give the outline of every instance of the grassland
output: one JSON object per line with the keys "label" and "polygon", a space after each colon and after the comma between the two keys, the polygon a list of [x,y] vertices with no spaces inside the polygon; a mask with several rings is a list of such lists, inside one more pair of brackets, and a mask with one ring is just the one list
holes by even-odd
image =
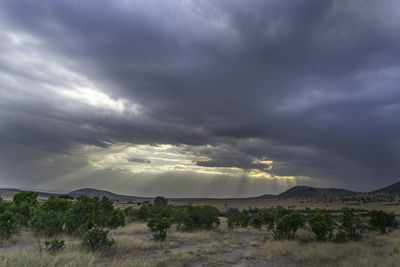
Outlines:
{"label": "grassland", "polygon": [[24,231],[8,240],[0,242],[0,266],[148,266],[294,266],[400,266],[400,229],[383,236],[374,232],[366,233],[362,241],[339,244],[328,242],[315,242],[310,232],[304,230],[298,231],[298,238],[294,240],[274,240],[272,234],[263,229],[244,228],[228,229],[224,220],[217,230],[209,231],[179,232],[172,227],[165,242],[156,242],[151,239],[151,235],[145,223],[139,222],[128,223],[125,227],[110,231],[110,237],[116,240],[115,246],[110,251],[93,253],[83,250],[80,246],[80,239],[69,236],[59,236],[66,241],[66,247],[61,253],[51,254],[41,248],[37,240],[31,233]]}

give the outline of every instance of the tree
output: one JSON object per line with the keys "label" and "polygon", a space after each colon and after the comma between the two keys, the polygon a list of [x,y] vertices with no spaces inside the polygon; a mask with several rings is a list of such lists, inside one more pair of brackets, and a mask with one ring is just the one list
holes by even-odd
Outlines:
{"label": "tree", "polygon": [[108,239],[108,235],[109,231],[97,228],[95,228],[89,230],[85,232],[83,239],[82,245],[88,249],[92,251],[95,251],[101,249],[106,249],[110,247],[115,243],[114,239],[110,240]]}
{"label": "tree", "polygon": [[17,222],[15,218],[11,212],[8,210],[6,210],[0,213],[0,238],[2,239],[6,239],[10,238],[11,234],[16,231],[17,227]]}
{"label": "tree", "polygon": [[62,198],[57,198],[52,195],[46,202],[37,205],[34,209],[33,215],[29,222],[29,225],[36,234],[42,234],[46,236],[50,236],[58,234],[62,232],[63,226],[66,221],[67,212],[70,207],[72,202]]}
{"label": "tree", "polygon": [[377,211],[375,210],[370,212],[370,216],[371,216],[369,223],[372,227],[377,228],[379,229],[382,234],[386,233],[388,227],[389,228],[397,228],[398,224],[395,217],[394,213],[388,213],[384,211],[381,210]]}
{"label": "tree", "polygon": [[328,214],[319,210],[317,210],[313,212],[308,215],[307,220],[311,228],[311,229],[315,235],[317,240],[325,241],[327,237],[330,237],[334,228],[335,223],[333,218]]}
{"label": "tree", "polygon": [[153,236],[154,240],[160,240],[162,241],[166,239],[168,229],[170,228],[172,224],[172,220],[171,218],[167,216],[163,216],[162,214],[156,214],[148,221],[147,225],[151,230],[153,232]]}
{"label": "tree", "polygon": [[208,205],[200,206],[195,206],[189,205],[181,208],[175,213],[174,219],[177,224],[177,228],[179,229],[188,231],[198,229],[205,229],[210,230],[216,227],[221,223],[218,217],[219,213],[218,209],[214,207]]}
{"label": "tree", "polygon": [[73,233],[82,234],[91,229],[96,228],[108,228],[112,229],[121,226],[125,225],[125,216],[123,212],[119,209],[114,209],[113,205],[113,201],[105,197],[103,197],[100,201],[98,197],[91,198],[84,196],[79,196],[77,201],[73,203],[67,213],[66,220],[66,228],[68,232]]}
{"label": "tree", "polygon": [[166,208],[168,204],[168,200],[165,198],[161,196],[157,196],[153,201],[155,208],[161,209]]}
{"label": "tree", "polygon": [[337,238],[341,240],[344,240],[344,234],[342,233],[345,233],[348,239],[356,241],[360,240],[362,235],[362,231],[365,229],[365,225],[362,223],[360,218],[354,214],[352,209],[346,208],[345,207],[342,211],[342,215],[340,216],[338,220],[339,224],[338,226],[339,230]]}
{"label": "tree", "polygon": [[290,213],[292,214],[287,214],[281,217],[278,221],[274,230],[273,230],[275,238],[278,239],[294,239],[296,235],[297,230],[305,225],[305,220],[303,216],[298,213]]}
{"label": "tree", "polygon": [[22,192],[16,193],[13,198],[12,207],[14,213],[17,221],[18,223],[19,224],[23,226],[27,226],[29,221],[33,215],[33,211],[34,207],[38,204],[37,198],[38,196],[38,192],[24,191]]}

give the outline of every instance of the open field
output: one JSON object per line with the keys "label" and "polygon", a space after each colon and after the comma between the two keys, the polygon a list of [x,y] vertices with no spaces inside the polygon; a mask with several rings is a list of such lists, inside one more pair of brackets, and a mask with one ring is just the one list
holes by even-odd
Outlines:
{"label": "open field", "polygon": [[8,240],[0,242],[0,266],[148,266],[222,266],[226,265],[245,266],[400,266],[400,229],[383,236],[374,232],[365,234],[362,241],[340,244],[329,242],[320,242],[312,241],[313,237],[310,232],[303,230],[298,230],[298,236],[296,240],[274,240],[272,234],[264,229],[242,228],[228,229],[223,219],[221,224],[216,230],[208,231],[182,232],[176,231],[173,226],[164,242],[158,242],[151,240],[152,236],[145,223],[138,222],[130,223],[124,227],[110,231],[110,237],[116,240],[116,244],[110,251],[93,253],[83,250],[80,246],[80,239],[69,236],[59,236],[66,241],[66,248],[58,254],[52,254],[40,249],[38,242],[31,233],[24,231]]}
{"label": "open field", "polygon": [[354,209],[373,210],[382,210],[390,212],[395,212],[397,215],[400,211],[400,198],[396,197],[392,200],[386,197],[381,200],[383,201],[373,201],[365,203],[361,201],[355,200],[344,201],[338,200],[329,201],[324,199],[306,198],[289,198],[285,199],[281,198],[271,199],[254,198],[242,199],[227,199],[193,200],[188,201],[182,200],[171,200],[170,204],[179,206],[180,205],[185,205],[189,203],[196,205],[211,205],[223,210],[224,209],[231,208],[246,209],[250,207],[262,208],[269,207],[275,207],[279,206],[292,208],[296,210],[302,210],[309,208],[312,210],[316,209],[337,210],[341,209],[344,207],[349,207]]}

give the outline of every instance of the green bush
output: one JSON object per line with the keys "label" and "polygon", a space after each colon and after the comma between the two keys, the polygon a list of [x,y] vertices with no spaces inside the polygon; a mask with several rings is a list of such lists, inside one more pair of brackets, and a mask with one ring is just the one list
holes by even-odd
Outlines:
{"label": "green bush", "polygon": [[374,210],[369,213],[371,217],[369,221],[369,225],[375,228],[379,229],[382,234],[386,233],[388,228],[391,229],[399,227],[395,217],[396,216],[392,213],[388,213],[384,211],[380,210],[378,211]]}
{"label": "green bush", "polygon": [[172,223],[172,219],[168,216],[164,216],[161,214],[156,214],[148,221],[147,225],[151,230],[153,232],[153,236],[154,240],[160,240],[162,241],[166,239],[168,229],[171,227]]}
{"label": "green bush", "polygon": [[361,239],[365,226],[361,221],[360,217],[354,214],[353,210],[348,208],[344,208],[341,215],[338,219],[339,224],[338,225],[338,229],[343,232],[347,235],[346,239],[357,241]]}
{"label": "green bush", "polygon": [[50,236],[58,234],[62,232],[64,225],[66,221],[67,212],[72,204],[72,202],[62,198],[57,198],[54,196],[50,196],[48,200],[42,204],[38,204],[34,209],[33,215],[29,222],[29,225],[36,234],[42,234],[46,236]]}
{"label": "green bush", "polygon": [[250,214],[248,210],[241,210],[243,211],[238,211],[235,213],[231,213],[228,217],[227,223],[229,228],[242,227],[246,228],[249,224],[251,217],[250,219]]}
{"label": "green bush", "polygon": [[291,213],[289,214],[283,215],[277,222],[275,229],[273,229],[274,237],[277,239],[294,239],[296,235],[297,230],[305,225],[305,220],[303,216],[298,213]]}
{"label": "green bush", "polygon": [[159,209],[163,209],[167,207],[168,205],[168,200],[165,198],[161,196],[157,196],[153,201],[154,205],[155,208]]}
{"label": "green bush", "polygon": [[141,205],[136,214],[137,214],[137,219],[141,219],[141,220],[145,221],[152,217],[155,213],[154,205],[150,203],[145,204]]}
{"label": "green bush", "polygon": [[10,238],[11,234],[15,232],[17,228],[17,221],[13,214],[13,213],[8,210],[4,210],[4,211],[0,213],[0,238],[2,239],[6,239]]}
{"label": "green bush", "polygon": [[328,214],[319,210],[317,210],[311,213],[310,213],[308,217],[307,216],[307,221],[309,224],[313,233],[315,234],[317,240],[325,241],[327,238],[332,236],[332,232],[334,228],[335,224],[335,222],[333,218]]}
{"label": "green bush", "polygon": [[85,232],[83,239],[82,246],[92,251],[94,251],[102,249],[106,249],[110,247],[115,243],[115,239],[109,240],[107,236],[109,232],[108,230],[98,229],[100,228],[95,228],[89,230]]}
{"label": "green bush", "polygon": [[136,209],[132,207],[128,207],[123,210],[126,218],[127,218],[131,221],[134,221],[140,218],[138,216],[139,209]]}
{"label": "green bush", "polygon": [[261,228],[264,223],[263,217],[259,215],[254,215],[256,216],[251,217],[250,221],[250,225],[255,228],[260,229],[261,229]]}
{"label": "green bush", "polygon": [[45,243],[45,247],[47,251],[51,253],[55,253],[59,252],[64,248],[65,242],[64,240],[59,240],[55,238],[54,240],[48,241],[46,239]]}
{"label": "green bush", "polygon": [[200,206],[195,206],[190,205],[179,208],[179,210],[175,213],[174,220],[177,224],[177,228],[181,230],[189,231],[199,229],[205,229],[210,230],[219,226],[220,222],[219,217],[218,219],[219,212],[217,208],[208,205]]}
{"label": "green bush", "polygon": [[348,234],[345,232],[341,230],[337,232],[334,236],[332,240],[333,241],[337,243],[343,243],[347,241],[348,241]]}
{"label": "green bush", "polygon": [[90,229],[97,228],[108,228],[112,229],[121,226],[125,225],[125,216],[123,212],[118,209],[114,209],[113,205],[113,201],[108,199],[109,198],[104,197],[100,200],[98,197],[91,198],[84,196],[77,197],[77,201],[73,203],[67,213],[66,218],[66,228],[68,232],[73,233],[81,234],[85,232]]}
{"label": "green bush", "polygon": [[36,192],[25,191],[17,193],[16,193],[13,198],[12,207],[14,213],[17,221],[19,225],[26,226],[28,226],[28,223],[30,219],[31,219],[33,215],[33,211],[34,207],[38,204],[37,197],[38,197],[38,193]]}

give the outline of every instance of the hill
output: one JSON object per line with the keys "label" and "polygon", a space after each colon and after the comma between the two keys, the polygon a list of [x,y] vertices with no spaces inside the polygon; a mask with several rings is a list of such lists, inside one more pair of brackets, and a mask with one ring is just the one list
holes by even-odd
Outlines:
{"label": "hill", "polygon": [[335,197],[342,196],[347,196],[357,194],[359,193],[352,191],[343,189],[329,188],[319,188],[307,186],[295,186],[277,195],[277,197],[282,198],[323,198],[337,196]]}
{"label": "hill", "polygon": [[400,194],[400,181],[389,186],[376,190],[370,193],[385,193],[396,194]]}
{"label": "hill", "polygon": [[104,196],[115,201],[122,201],[127,202],[131,201],[132,202],[146,201],[150,201],[154,198],[146,197],[141,197],[122,195],[117,194],[104,190],[100,190],[92,188],[82,188],[84,189],[75,190],[68,193],[66,194],[72,197],[78,197],[84,195],[90,197],[102,197]]}

